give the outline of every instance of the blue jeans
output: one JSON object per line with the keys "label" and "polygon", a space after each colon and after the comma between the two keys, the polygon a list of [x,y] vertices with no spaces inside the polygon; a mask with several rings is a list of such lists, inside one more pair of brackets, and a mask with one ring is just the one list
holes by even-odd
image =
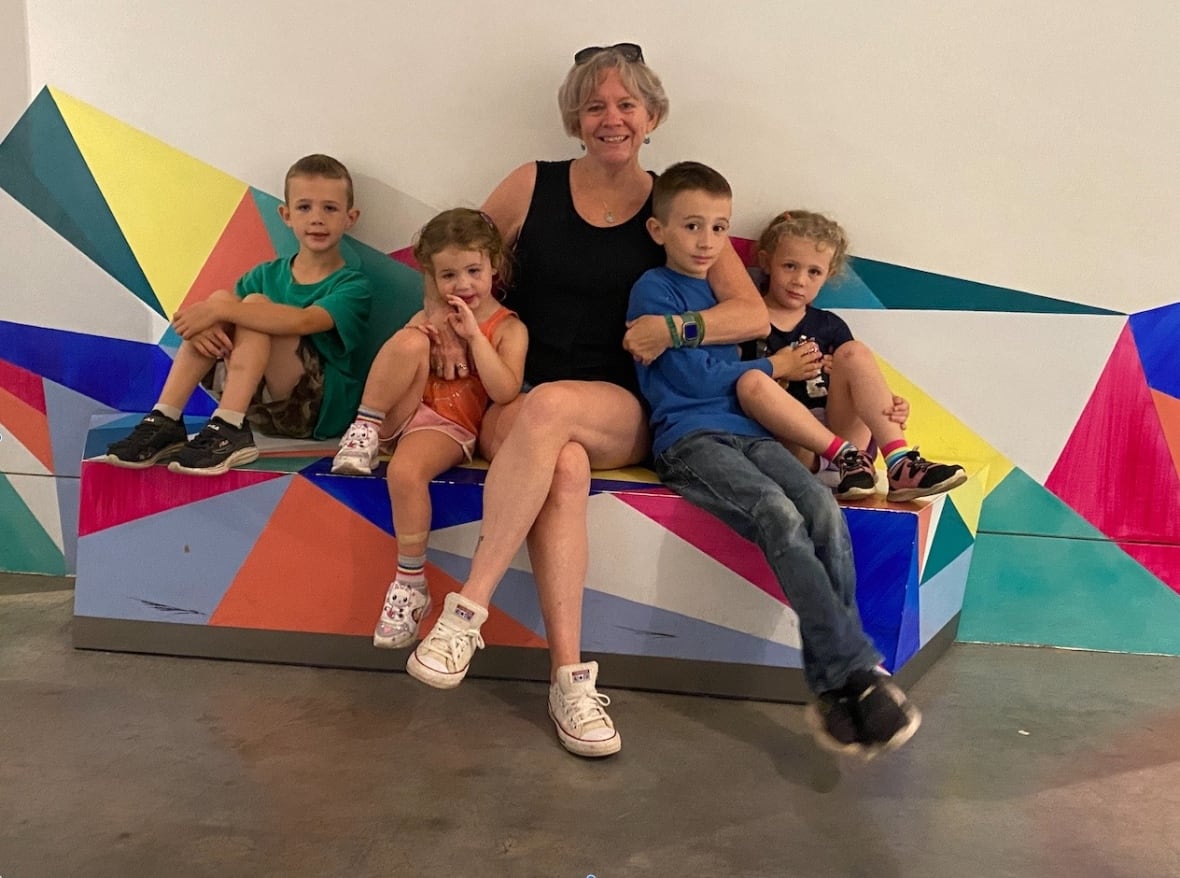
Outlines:
{"label": "blue jeans", "polygon": [[738,436],[723,432],[697,431],[682,438],[656,458],[655,468],[662,481],[676,493],[715,516],[762,550],[786,597],[799,618],[805,676],[811,690],[817,694],[841,687],[851,672],[875,667],[882,658],[862,627],[855,599],[855,575],[850,538],[842,513],[831,493],[789,452],[774,439]]}

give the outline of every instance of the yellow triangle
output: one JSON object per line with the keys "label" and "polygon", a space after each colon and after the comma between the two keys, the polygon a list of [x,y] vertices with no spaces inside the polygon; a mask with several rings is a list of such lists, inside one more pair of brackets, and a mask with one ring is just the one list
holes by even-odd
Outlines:
{"label": "yellow triangle", "polygon": [[911,412],[906,431],[906,438],[911,444],[920,446],[923,457],[941,462],[962,464],[970,474],[983,473],[984,496],[990,493],[1015,466],[1012,462],[969,429],[959,420],[879,356],[877,358],[887,383],[894,393],[904,397],[910,402]]}
{"label": "yellow triangle", "polygon": [[247,185],[62,92],[49,89],[92,174],[161,305],[169,318],[181,303],[247,190]]}

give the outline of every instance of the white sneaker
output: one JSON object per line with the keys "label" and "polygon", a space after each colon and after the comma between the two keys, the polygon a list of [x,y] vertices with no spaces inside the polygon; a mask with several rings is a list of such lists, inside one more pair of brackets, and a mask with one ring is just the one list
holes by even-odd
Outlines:
{"label": "white sneaker", "polygon": [[333,474],[370,475],[378,458],[380,441],[377,428],[372,422],[359,420],[353,422],[341,440],[340,449],[334,458],[331,468]]}
{"label": "white sneaker", "polygon": [[388,588],[381,616],[375,628],[373,639],[374,647],[396,649],[410,645],[418,636],[420,622],[429,614],[431,607],[430,596],[424,581],[421,587],[406,585],[395,579]]}
{"label": "white sneaker", "polygon": [[595,686],[598,670],[597,661],[563,666],[558,669],[555,682],[551,684],[548,702],[549,714],[555,725],[560,742],[569,751],[580,756],[599,757],[613,754],[621,750],[621,738],[604,708],[610,704],[610,698],[596,691]]}
{"label": "white sneaker", "polygon": [[447,594],[442,613],[432,629],[409,656],[406,669],[409,674],[420,681],[437,688],[449,689],[458,686],[466,674],[474,652],[485,645],[478,629],[488,617],[487,609],[463,597],[457,591]]}

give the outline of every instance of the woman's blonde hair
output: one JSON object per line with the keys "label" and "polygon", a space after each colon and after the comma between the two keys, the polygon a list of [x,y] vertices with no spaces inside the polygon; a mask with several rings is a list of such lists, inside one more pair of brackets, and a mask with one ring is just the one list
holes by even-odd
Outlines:
{"label": "woman's blonde hair", "polygon": [[612,69],[617,70],[624,88],[632,95],[642,100],[653,121],[653,130],[666,120],[671,107],[659,77],[642,61],[629,61],[618,48],[608,48],[594,55],[584,62],[573,66],[558,91],[558,102],[565,130],[572,138],[580,135],[579,115],[606,72]]}
{"label": "woman's blonde hair", "polygon": [[835,276],[845,269],[849,244],[847,234],[837,222],[821,214],[802,210],[789,210],[779,214],[772,219],[758,240],[758,250],[772,255],[783,237],[797,237],[815,242],[822,249],[830,249],[832,253],[829,272],[829,276]]}

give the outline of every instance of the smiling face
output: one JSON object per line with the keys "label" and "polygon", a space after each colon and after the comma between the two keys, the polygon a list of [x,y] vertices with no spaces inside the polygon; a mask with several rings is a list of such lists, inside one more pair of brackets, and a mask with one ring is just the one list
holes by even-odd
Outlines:
{"label": "smiling face", "polygon": [[348,184],[346,180],[314,176],[293,176],[287,182],[287,202],[279,207],[280,217],[293,231],[302,250],[319,253],[330,251],[337,246],[345,232],[353,226],[359,214],[358,210],[348,208]]}
{"label": "smiling face", "polygon": [[641,99],[629,93],[616,70],[608,69],[602,76],[590,97],[579,112],[579,136],[586,146],[587,154],[610,164],[622,164],[636,159],[644,138],[654,129],[655,123]]}
{"label": "smiling face", "polygon": [[456,296],[462,299],[473,312],[477,320],[481,322],[496,310],[498,303],[492,295],[495,273],[487,251],[468,250],[452,245],[430,256],[430,270],[439,293],[444,301],[450,296]]}
{"label": "smiling face", "polygon": [[654,240],[665,247],[668,268],[690,277],[703,278],[721,254],[728,241],[732,201],[730,197],[714,195],[701,190],[685,190],[676,195],[668,206],[666,222],[653,217],[648,220],[648,229]]}
{"label": "smiling face", "polygon": [[780,237],[773,253],[759,251],[759,263],[770,279],[766,296],[769,303],[787,311],[801,310],[813,302],[829,275],[833,252],[831,248],[807,238],[785,235]]}

